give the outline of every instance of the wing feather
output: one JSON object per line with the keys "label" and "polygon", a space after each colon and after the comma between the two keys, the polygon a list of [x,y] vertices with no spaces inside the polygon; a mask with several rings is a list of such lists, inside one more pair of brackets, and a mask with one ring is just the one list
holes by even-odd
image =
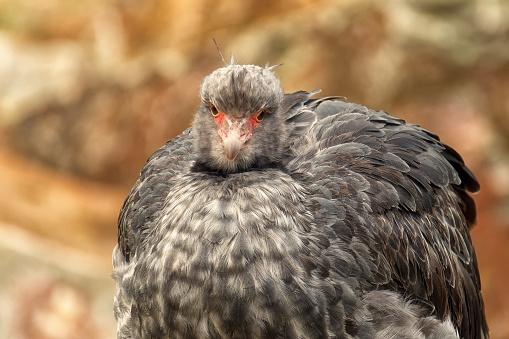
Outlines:
{"label": "wing feather", "polygon": [[[475,203],[467,193],[479,190],[478,182],[461,158],[452,148],[441,143],[437,136],[415,125],[408,124],[383,112],[377,112],[358,105],[336,101],[319,102],[313,109],[317,116],[317,120],[306,135],[293,144],[294,157],[285,164],[294,177],[304,183],[313,203],[310,207],[318,222],[323,221],[334,230],[335,241],[344,245],[354,244],[357,250],[362,243],[368,249],[355,253],[352,259],[357,268],[349,267],[350,272],[356,272],[359,285],[369,288],[397,290],[429,306],[431,312],[444,320],[450,315],[452,321],[459,330],[461,338],[479,338],[488,333],[486,323],[474,250],[469,235],[469,227],[475,222]],[[343,260],[332,267],[338,272],[353,264]],[[375,265],[366,265],[361,257],[364,252]],[[334,257],[334,246],[330,246],[329,256]],[[469,323],[475,323],[471,332]],[[337,210],[346,211],[339,216]],[[305,102],[301,110],[307,110]]]}
{"label": "wing feather", "polygon": [[143,245],[147,236],[157,219],[167,195],[171,188],[167,183],[171,177],[190,164],[194,159],[192,148],[192,139],[191,130],[189,129],[178,136],[172,139],[157,151],[147,160],[147,164],[140,170],[140,177],[125,200],[120,212],[118,220],[118,243],[121,251],[127,261],[129,261]]}

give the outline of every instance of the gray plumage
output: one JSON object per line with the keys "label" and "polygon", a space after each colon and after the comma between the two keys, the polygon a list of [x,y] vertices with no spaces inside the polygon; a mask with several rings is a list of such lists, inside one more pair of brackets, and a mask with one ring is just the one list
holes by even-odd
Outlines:
{"label": "gray plumage", "polygon": [[217,70],[203,80],[200,90],[201,101],[192,127],[173,139],[153,154],[141,171],[140,177],[124,203],[118,221],[118,244],[113,253],[114,277],[116,281],[114,308],[119,338],[488,338],[476,258],[468,231],[475,221],[475,205],[468,193],[479,190],[478,182],[454,150],[440,142],[434,134],[382,112],[328,98],[312,99],[313,92],[298,92],[284,95],[278,80],[270,68],[233,64]]}

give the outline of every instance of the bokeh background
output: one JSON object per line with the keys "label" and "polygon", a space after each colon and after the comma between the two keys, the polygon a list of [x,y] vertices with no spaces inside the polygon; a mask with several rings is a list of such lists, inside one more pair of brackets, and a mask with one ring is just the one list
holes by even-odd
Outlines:
{"label": "bokeh background", "polygon": [[481,182],[482,190],[475,197],[478,207],[478,224],[472,235],[477,251],[488,318],[493,338],[509,338],[509,80],[509,0],[309,0],[291,1],[257,0],[235,1],[194,0],[0,0],[0,338],[115,338],[115,324],[112,312],[114,284],[111,278],[111,251],[116,243],[116,219],[122,203],[148,156],[165,142],[188,127],[198,103],[197,89],[202,78],[223,64],[211,39],[215,37],[227,61],[231,52],[239,63],[284,64],[276,69],[286,91],[323,89],[322,95],[344,95],[348,100],[401,117],[439,134],[443,140],[459,151]]}

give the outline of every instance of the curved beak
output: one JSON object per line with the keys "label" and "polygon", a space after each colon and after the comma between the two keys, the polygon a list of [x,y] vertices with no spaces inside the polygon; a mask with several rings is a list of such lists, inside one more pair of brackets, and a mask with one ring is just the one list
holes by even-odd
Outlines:
{"label": "curved beak", "polygon": [[219,127],[218,133],[221,138],[223,147],[227,160],[232,161],[236,158],[240,151],[245,145],[245,143],[252,137],[252,126],[249,117],[243,118],[237,118],[229,116],[225,114],[224,118]]}

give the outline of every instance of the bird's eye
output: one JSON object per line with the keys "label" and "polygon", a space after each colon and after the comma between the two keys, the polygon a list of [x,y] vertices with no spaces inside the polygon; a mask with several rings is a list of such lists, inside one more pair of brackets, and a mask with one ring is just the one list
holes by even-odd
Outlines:
{"label": "bird's eye", "polygon": [[215,118],[219,116],[219,112],[217,108],[213,105],[210,105],[209,108],[212,116]]}
{"label": "bird's eye", "polygon": [[262,110],[256,117],[257,118],[255,118],[258,123],[262,122],[262,121],[268,113],[268,110],[264,109],[266,110]]}

